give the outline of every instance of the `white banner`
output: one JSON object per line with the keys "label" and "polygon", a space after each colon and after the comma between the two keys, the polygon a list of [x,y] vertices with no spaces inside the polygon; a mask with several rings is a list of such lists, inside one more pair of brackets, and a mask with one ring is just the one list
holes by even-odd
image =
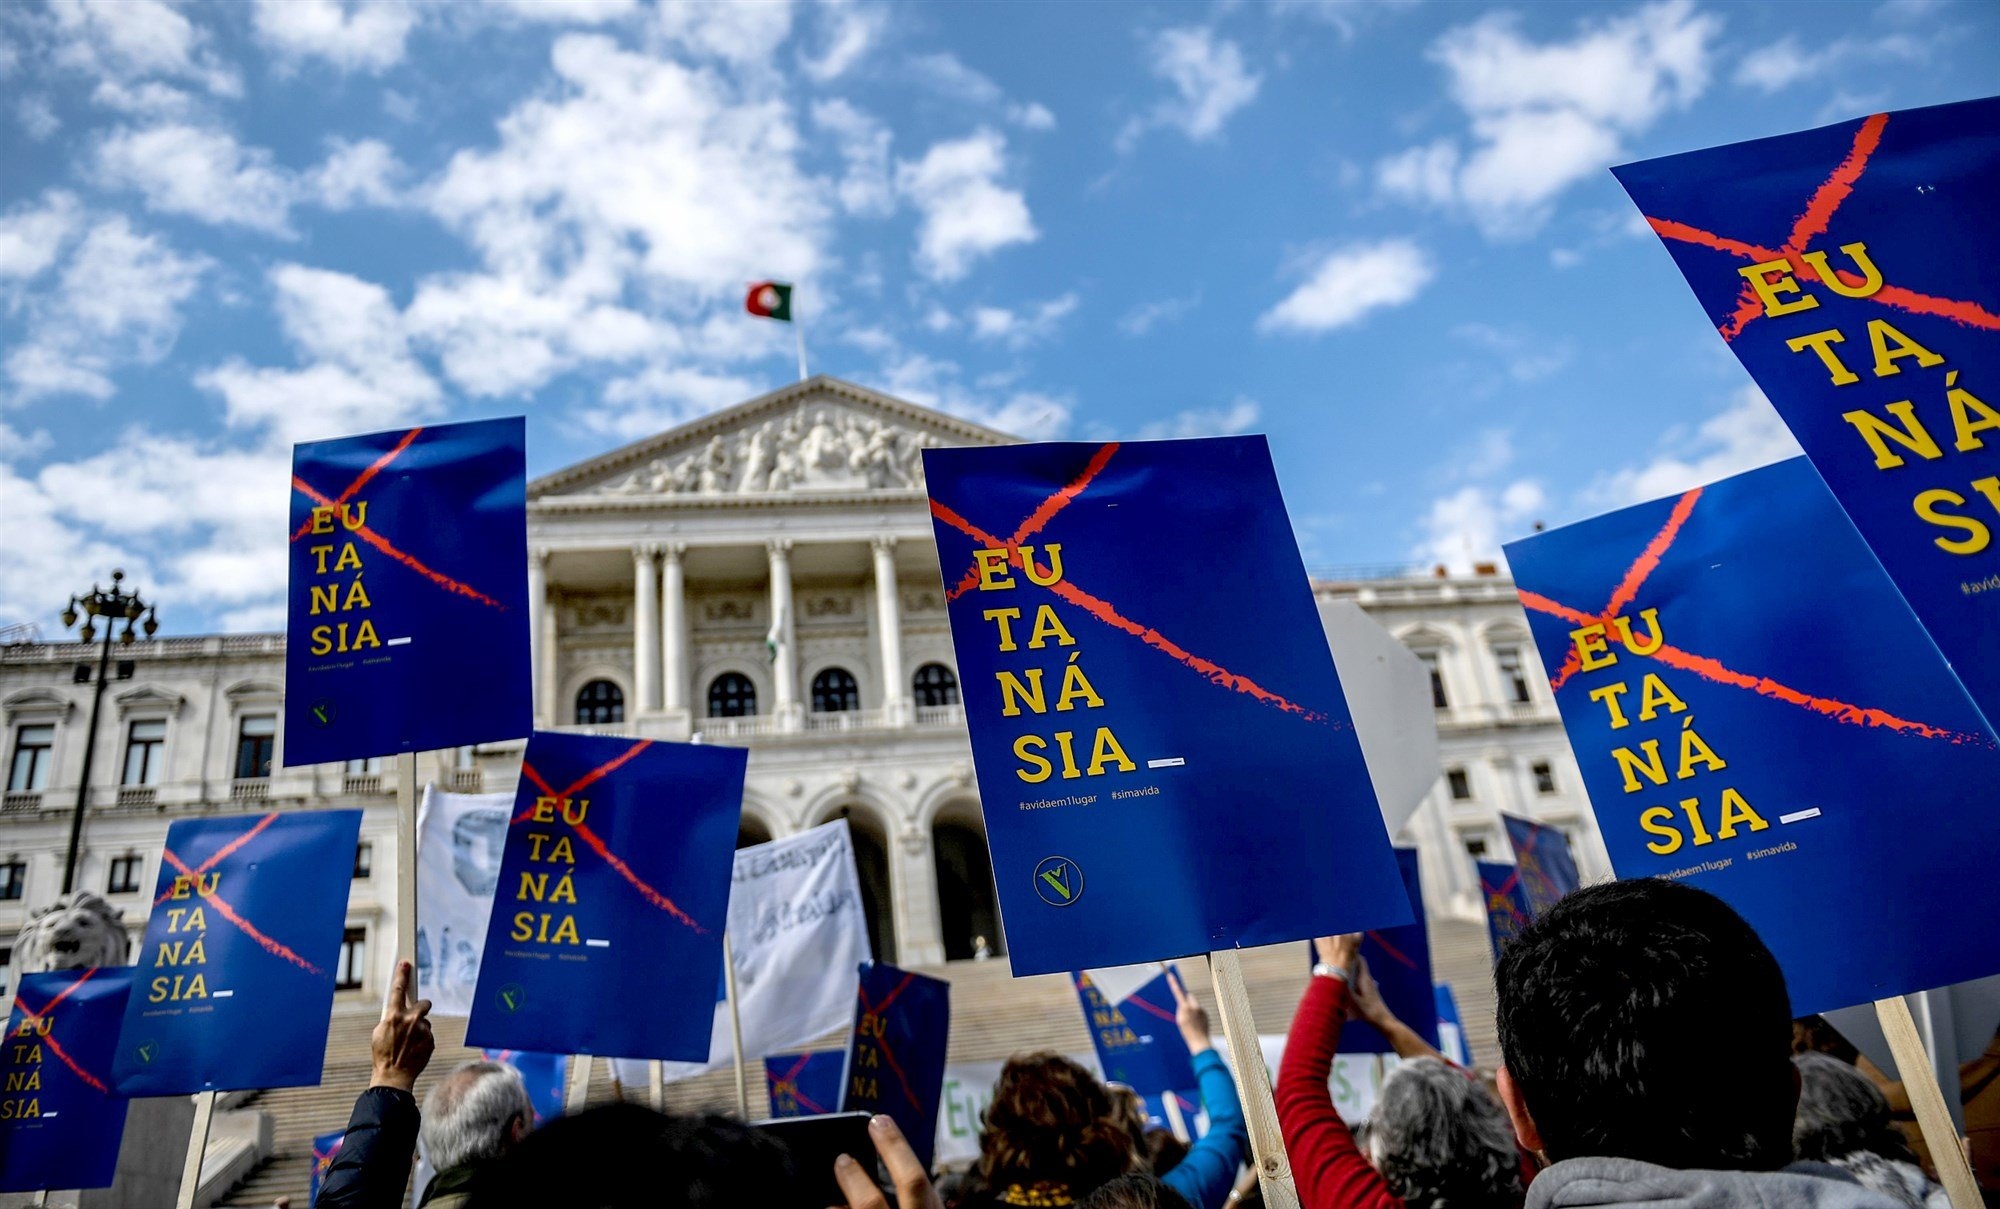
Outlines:
{"label": "white banner", "polygon": [[427,785],[419,814],[417,868],[418,925],[417,934],[418,995],[432,1001],[434,1015],[467,1017],[471,1009],[514,795],[506,794],[452,794]]}
{"label": "white banner", "polygon": [[[837,819],[807,832],[736,851],[728,916],[746,1064],[753,1089],[763,1086],[762,1057],[800,1048],[826,1033],[852,1024],[858,981],[858,967],[870,951],[850,837],[845,819]],[[666,1062],[663,1077],[669,1082],[730,1065],[733,1059],[728,1004],[718,1001],[708,1063]],[[621,1061],[614,1069],[627,1087],[647,1086],[646,1063]],[[761,1095],[753,1095],[753,1115]]]}

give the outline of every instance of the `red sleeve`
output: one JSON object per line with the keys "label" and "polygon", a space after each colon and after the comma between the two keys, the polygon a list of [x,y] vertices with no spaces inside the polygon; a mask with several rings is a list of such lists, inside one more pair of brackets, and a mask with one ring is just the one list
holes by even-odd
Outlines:
{"label": "red sleeve", "polygon": [[1290,1028],[1275,1089],[1277,1112],[1302,1205],[1307,1209],[1402,1209],[1402,1204],[1359,1150],[1347,1126],[1335,1109],[1328,1080],[1348,1002],[1348,987],[1343,980],[1315,975],[1310,981]]}

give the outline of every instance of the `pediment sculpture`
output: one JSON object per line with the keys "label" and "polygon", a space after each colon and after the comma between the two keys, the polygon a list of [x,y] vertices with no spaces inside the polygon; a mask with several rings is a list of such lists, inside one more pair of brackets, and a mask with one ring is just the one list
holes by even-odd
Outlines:
{"label": "pediment sculpture", "polygon": [[697,449],[655,459],[609,486],[608,491],[619,494],[688,494],[695,495],[772,494],[796,491],[846,491],[922,489],[921,449],[942,443],[935,437],[842,407],[820,406],[800,410],[733,433],[718,434]]}

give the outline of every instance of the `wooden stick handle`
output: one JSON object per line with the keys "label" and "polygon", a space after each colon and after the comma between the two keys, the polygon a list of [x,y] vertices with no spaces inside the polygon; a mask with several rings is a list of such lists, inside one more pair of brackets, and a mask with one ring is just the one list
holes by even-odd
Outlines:
{"label": "wooden stick handle", "polygon": [[1953,1124],[1931,1060],[1905,998],[1899,996],[1876,1001],[1874,1006],[1904,1088],[1909,1097],[1922,1134],[1953,1209],[1982,1209],[1982,1196]]}
{"label": "wooden stick handle", "polygon": [[739,996],[734,968],[733,951],[729,934],[725,929],[723,936],[723,952],[725,963],[725,987],[729,1008],[734,1063],[736,1092],[740,1120],[752,1121],[749,1109],[748,1083],[739,1006]]}
{"label": "wooden stick handle", "polygon": [[583,1108],[587,1095],[593,1059],[590,1055],[574,1055],[571,1059],[571,1067],[565,1095],[565,1114],[573,1114]]}
{"label": "wooden stick handle", "polygon": [[217,1092],[211,1090],[195,1094],[195,1112],[190,1131],[189,1143],[176,1202],[178,1209],[192,1209],[196,1204],[204,1156],[214,1114]]}
{"label": "wooden stick handle", "polygon": [[1266,1205],[1273,1209],[1299,1209],[1300,1202],[1277,1115],[1273,1089],[1256,1032],[1238,953],[1233,950],[1221,950],[1210,953],[1211,974],[1224,1032],[1233,1059],[1253,1153],[1253,1158]]}
{"label": "wooden stick handle", "polygon": [[649,1062],[649,1105],[657,1112],[665,1112],[663,1061],[655,1059]]}
{"label": "wooden stick handle", "polygon": [[396,858],[397,880],[397,954],[399,959],[411,961],[414,968],[417,958],[417,774],[415,753],[405,752],[397,754],[397,847]]}

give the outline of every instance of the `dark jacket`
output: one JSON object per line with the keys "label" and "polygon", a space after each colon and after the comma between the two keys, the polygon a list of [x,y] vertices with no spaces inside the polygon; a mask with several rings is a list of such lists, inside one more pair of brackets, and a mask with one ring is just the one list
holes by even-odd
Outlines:
{"label": "dark jacket", "polygon": [[399,1209],[403,1204],[417,1143],[420,1115],[412,1094],[388,1087],[369,1087],[357,1099],[342,1142],[323,1179],[316,1209]]}

